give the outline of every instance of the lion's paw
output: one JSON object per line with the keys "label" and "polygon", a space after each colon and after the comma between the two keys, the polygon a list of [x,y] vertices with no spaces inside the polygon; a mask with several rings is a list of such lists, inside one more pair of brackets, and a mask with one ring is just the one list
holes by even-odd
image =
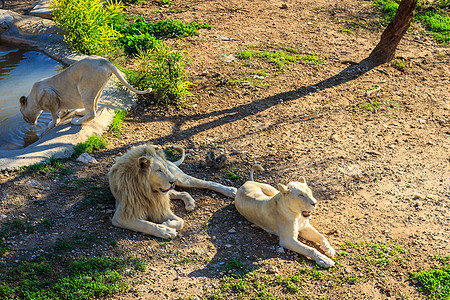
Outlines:
{"label": "lion's paw", "polygon": [[170,219],[162,223],[162,225],[168,226],[168,227],[176,229],[181,229],[183,226],[183,221],[181,220]]}
{"label": "lion's paw", "polygon": [[185,209],[188,211],[193,211],[195,208],[195,203],[190,203],[187,205],[185,205]]}
{"label": "lion's paw", "polygon": [[321,255],[316,260],[316,262],[320,267],[325,268],[329,268],[333,266],[335,264],[333,260],[325,256]]}
{"label": "lion's paw", "polygon": [[83,118],[73,118],[71,121],[72,124],[75,125],[80,125],[82,121],[81,119]]}
{"label": "lion's paw", "polygon": [[177,235],[177,231],[173,228],[169,227],[165,225],[160,225],[159,227],[158,225],[159,232],[158,236],[162,238],[169,239],[175,238]]}
{"label": "lion's paw", "polygon": [[237,188],[233,187],[228,187],[228,188],[225,194],[227,196],[234,199],[236,195],[237,191]]}
{"label": "lion's paw", "polygon": [[336,253],[336,251],[332,248],[330,244],[327,243],[320,246],[320,248],[324,251],[326,255],[330,257],[334,257]]}

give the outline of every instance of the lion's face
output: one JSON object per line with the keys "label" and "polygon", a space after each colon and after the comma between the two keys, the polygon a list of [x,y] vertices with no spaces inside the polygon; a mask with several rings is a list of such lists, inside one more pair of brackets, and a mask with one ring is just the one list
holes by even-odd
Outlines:
{"label": "lion's face", "polygon": [[37,103],[35,99],[31,97],[28,97],[22,96],[19,101],[20,101],[20,111],[22,114],[24,121],[30,124],[35,125],[37,124],[37,120],[43,110],[42,109]]}
{"label": "lion's face", "polygon": [[168,170],[167,165],[162,153],[157,155],[152,157],[145,156],[139,157],[139,165],[141,169],[147,172],[148,180],[151,186],[152,191],[155,192],[166,193],[175,188],[176,177]]}
{"label": "lion's face", "polygon": [[278,188],[288,203],[288,205],[292,210],[297,212],[301,212],[303,217],[308,218],[311,216],[311,211],[314,210],[317,203],[317,200],[313,197],[312,192],[308,186],[305,179],[301,177],[299,182],[291,182],[286,186],[279,184]]}

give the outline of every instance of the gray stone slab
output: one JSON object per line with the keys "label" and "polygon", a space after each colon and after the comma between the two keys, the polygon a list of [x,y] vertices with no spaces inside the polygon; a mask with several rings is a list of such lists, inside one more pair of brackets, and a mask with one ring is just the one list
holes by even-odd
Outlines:
{"label": "gray stone slab", "polygon": [[48,0],[41,0],[29,13],[29,15],[47,19],[52,19],[52,10],[50,7],[50,1]]}

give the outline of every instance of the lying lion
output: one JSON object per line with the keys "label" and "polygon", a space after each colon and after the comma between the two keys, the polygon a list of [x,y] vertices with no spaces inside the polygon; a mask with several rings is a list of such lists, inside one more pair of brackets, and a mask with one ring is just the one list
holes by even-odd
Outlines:
{"label": "lying lion", "polygon": [[279,183],[278,190],[269,185],[253,181],[253,173],[255,169],[260,170],[264,170],[260,165],[256,164],[251,168],[250,177],[250,181],[248,181],[238,189],[235,199],[235,205],[238,211],[249,221],[257,225],[271,234],[276,234],[279,238],[279,244],[283,247],[311,258],[321,267],[328,268],[334,265],[334,261],[321,253],[317,250],[298,241],[298,235],[306,239],[319,244],[321,249],[330,257],[335,256],[335,251],[330,245],[326,238],[310,225],[309,220],[311,215],[311,211],[314,210],[317,202],[307,185],[305,180],[302,176],[299,182],[291,182],[286,186]]}
{"label": "lying lion", "polygon": [[184,187],[203,188],[213,190],[232,198],[236,195],[236,188],[224,186],[218,183],[197,179],[187,175],[177,167],[183,162],[185,156],[183,147],[174,147],[183,155],[178,161],[174,162],[167,161],[162,150],[157,150],[153,145],[143,145],[130,150],[122,156],[117,158],[115,163],[108,173],[110,188],[112,193],[116,200],[116,210],[112,220],[112,225],[164,238],[173,238],[177,235],[177,231],[183,227],[184,221],[173,213],[170,208],[170,199],[180,199],[184,201],[186,210],[193,210],[195,206],[194,199],[186,192],[178,192],[174,190],[175,184]]}
{"label": "lying lion", "polygon": [[22,96],[20,99],[20,110],[26,123],[36,124],[38,118],[42,111],[46,111],[51,113],[52,119],[49,123],[46,130],[47,131],[55,126],[59,123],[60,119],[59,110],[61,113],[61,117],[67,114],[69,109],[84,109],[84,116],[81,118],[73,118],[71,123],[77,125],[83,124],[93,119],[96,115],[98,100],[105,86],[113,73],[119,80],[122,84],[135,93],[140,94],[150,93],[151,89],[140,91],[133,88],[122,76],[118,69],[109,61],[101,57],[94,56],[83,59],[57,74],[49,78],[40,80],[34,84],[28,97]]}

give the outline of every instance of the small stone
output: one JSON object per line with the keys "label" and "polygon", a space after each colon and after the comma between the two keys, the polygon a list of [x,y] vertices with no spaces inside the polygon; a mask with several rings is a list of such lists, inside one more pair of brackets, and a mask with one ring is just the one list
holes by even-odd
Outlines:
{"label": "small stone", "polygon": [[275,266],[269,266],[268,271],[270,274],[277,274],[279,271],[277,267]]}
{"label": "small stone", "polygon": [[284,3],[281,5],[281,9],[288,9],[288,7],[286,3]]}
{"label": "small stone", "polygon": [[427,194],[426,197],[426,199],[429,199],[434,201],[438,201],[439,199],[439,197],[433,194]]}
{"label": "small stone", "polygon": [[99,162],[93,157],[87,153],[83,153],[75,160],[81,162],[85,164],[86,164],[90,163],[95,164]]}
{"label": "small stone", "polygon": [[426,122],[426,121],[420,118],[416,120],[421,124],[425,124]]}
{"label": "small stone", "polygon": [[285,251],[283,247],[278,247],[276,250],[277,253],[285,253]]}
{"label": "small stone", "polygon": [[423,196],[420,194],[415,194],[413,197],[413,199],[423,199]]}
{"label": "small stone", "polygon": [[209,72],[210,71],[207,70],[203,71],[201,75],[204,76],[205,76],[209,74]]}
{"label": "small stone", "polygon": [[235,229],[231,229],[227,232],[232,234],[237,232],[236,231]]}
{"label": "small stone", "polygon": [[226,54],[222,56],[222,60],[226,63],[230,63],[234,61],[235,59],[236,61],[236,57],[232,54]]}
{"label": "small stone", "polygon": [[0,217],[0,218],[5,219],[7,216],[5,214],[1,214]]}
{"label": "small stone", "polygon": [[339,140],[340,140],[338,135],[336,134],[332,134],[330,138],[333,142],[339,142]]}
{"label": "small stone", "polygon": [[227,248],[229,248],[233,246],[230,244],[227,244],[223,245]]}

